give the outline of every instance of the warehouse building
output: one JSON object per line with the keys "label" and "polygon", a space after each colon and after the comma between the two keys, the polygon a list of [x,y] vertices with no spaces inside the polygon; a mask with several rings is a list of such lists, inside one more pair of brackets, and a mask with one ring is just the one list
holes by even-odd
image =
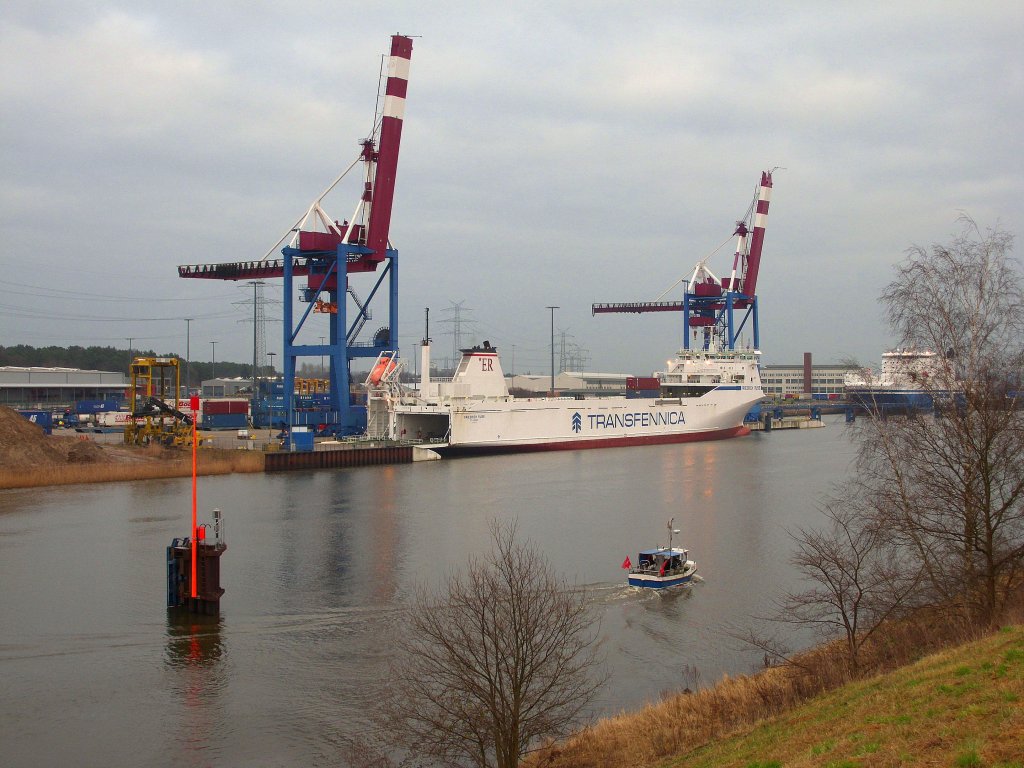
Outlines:
{"label": "warehouse building", "polygon": [[0,371],[0,404],[14,408],[49,410],[63,409],[82,401],[123,400],[129,383],[124,373],[62,368],[1,366]]}

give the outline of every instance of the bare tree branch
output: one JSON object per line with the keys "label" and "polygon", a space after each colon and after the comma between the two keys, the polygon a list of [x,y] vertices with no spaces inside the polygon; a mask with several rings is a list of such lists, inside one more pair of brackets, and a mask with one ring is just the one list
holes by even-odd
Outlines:
{"label": "bare tree branch", "polygon": [[513,768],[527,749],[539,740],[564,735],[574,726],[604,680],[596,672],[597,631],[582,593],[557,577],[550,563],[531,546],[517,542],[515,525],[501,526],[494,522],[492,526],[493,550],[486,558],[471,558],[466,573],[449,575],[442,595],[420,588],[399,634],[400,651],[392,673],[395,695],[388,700],[383,714],[390,737],[412,754],[424,755],[447,764]]}
{"label": "bare tree branch", "polygon": [[935,413],[885,419],[883,413],[857,423],[861,438],[858,468],[864,494],[896,541],[919,562],[936,602],[961,607],[965,618],[991,624],[997,621],[1009,597],[1024,577],[1024,427],[1018,394],[1024,382],[1024,295],[1019,269],[1010,257],[1013,236],[999,230],[982,232],[971,219],[962,218],[963,231],[950,244],[911,248],[882,297],[893,329],[904,347],[930,348],[943,354],[946,364],[938,375],[917,382],[936,404]]}

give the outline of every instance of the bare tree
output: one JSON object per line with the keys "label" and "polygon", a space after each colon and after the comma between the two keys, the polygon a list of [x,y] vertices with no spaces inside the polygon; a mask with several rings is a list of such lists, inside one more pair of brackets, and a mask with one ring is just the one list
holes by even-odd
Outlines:
{"label": "bare tree", "polygon": [[515,525],[492,524],[493,549],[487,558],[471,558],[467,573],[449,575],[443,595],[422,588],[417,594],[400,638],[400,651],[391,676],[401,697],[390,702],[386,712],[391,732],[408,751],[450,764],[513,768],[530,745],[540,739],[564,735],[576,722],[604,680],[595,675],[597,630],[582,593],[558,578],[547,560],[530,545],[517,542]]}
{"label": "bare tree", "polygon": [[804,591],[786,593],[776,620],[813,627],[822,639],[831,639],[837,635],[843,637],[850,671],[855,675],[860,671],[860,650],[886,620],[898,614],[912,603],[920,577],[913,565],[904,561],[854,483],[850,483],[829,501],[824,510],[829,523],[825,529],[802,528],[791,534],[797,546],[790,560],[809,585]]}
{"label": "bare tree", "polygon": [[1024,578],[1024,422],[1017,400],[1024,368],[1024,298],[1019,270],[1010,258],[1012,236],[997,230],[982,234],[972,220],[963,220],[964,230],[951,244],[912,248],[882,297],[892,327],[904,347],[933,350],[943,355],[943,366],[915,380],[933,399],[936,413],[887,418],[883,412],[860,422],[859,476],[866,497],[895,539],[918,559],[938,602],[960,606],[966,619],[990,624],[997,621],[1008,598]]}

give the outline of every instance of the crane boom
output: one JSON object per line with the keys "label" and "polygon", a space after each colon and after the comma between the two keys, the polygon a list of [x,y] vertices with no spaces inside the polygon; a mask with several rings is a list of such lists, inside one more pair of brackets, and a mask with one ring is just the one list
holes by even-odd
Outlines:
{"label": "crane boom", "polygon": [[682,311],[684,303],[676,301],[674,302],[642,302],[620,303],[596,303],[592,305],[592,314],[605,313],[642,313],[676,311]]}
{"label": "crane boom", "polygon": [[376,156],[376,166],[372,189],[365,190],[371,195],[371,206],[366,243],[372,252],[367,260],[378,263],[384,260],[387,249],[406,97],[412,48],[411,38],[395,35],[392,39],[380,132],[379,146]]}
{"label": "crane boom", "polygon": [[[337,287],[337,273],[326,279],[318,276],[318,262],[338,256],[344,259],[346,273],[372,272],[386,259],[412,50],[412,39],[406,36],[392,35],[383,108],[376,137],[362,139],[359,160],[365,164],[363,191],[357,212],[362,211],[365,223],[331,222],[320,206],[320,199],[316,200],[303,220],[302,225],[313,215],[328,230],[324,232],[297,227],[292,247],[284,248],[285,258],[292,258],[293,275],[313,275],[309,286],[314,290]],[[179,265],[179,278],[238,280],[284,277],[284,259],[266,258],[255,261]]]}
{"label": "crane boom", "polygon": [[748,296],[756,296],[756,287],[767,219],[773,185],[771,171],[764,171],[762,174],[754,220],[752,239],[741,286],[741,292]]}

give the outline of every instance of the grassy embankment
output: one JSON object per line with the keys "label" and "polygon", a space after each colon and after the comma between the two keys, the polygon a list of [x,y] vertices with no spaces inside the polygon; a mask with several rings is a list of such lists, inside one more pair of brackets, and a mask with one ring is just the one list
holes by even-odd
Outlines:
{"label": "grassy embankment", "polygon": [[[191,454],[182,450],[179,455],[167,456],[168,452],[159,448],[138,448],[132,456],[118,461],[44,465],[36,467],[0,468],[0,489],[26,488],[56,485],[185,477],[192,476]],[[237,451],[203,448],[197,457],[197,472],[201,475],[264,472],[264,456],[262,452],[248,451]]]}
{"label": "grassy embankment", "polygon": [[[803,674],[791,667],[776,667],[756,675],[725,679],[716,686],[693,694],[676,695],[634,713],[603,720],[567,741],[533,755],[529,765],[548,768],[580,768],[584,766],[622,766],[780,768],[823,766],[834,768],[923,765],[960,766],[964,768],[1024,768],[1024,625],[1017,624],[972,642],[939,651],[904,667],[834,688],[821,679],[824,650],[815,651]],[[815,685],[825,692],[810,696]]]}
{"label": "grassy embankment", "polygon": [[931,765],[974,767],[1024,768],[1024,627],[1016,624],[990,637],[927,657],[917,663],[888,674],[850,684],[815,699],[744,734],[729,738],[663,764],[671,767],[736,766],[767,768],[826,766],[845,768],[870,766]]}

